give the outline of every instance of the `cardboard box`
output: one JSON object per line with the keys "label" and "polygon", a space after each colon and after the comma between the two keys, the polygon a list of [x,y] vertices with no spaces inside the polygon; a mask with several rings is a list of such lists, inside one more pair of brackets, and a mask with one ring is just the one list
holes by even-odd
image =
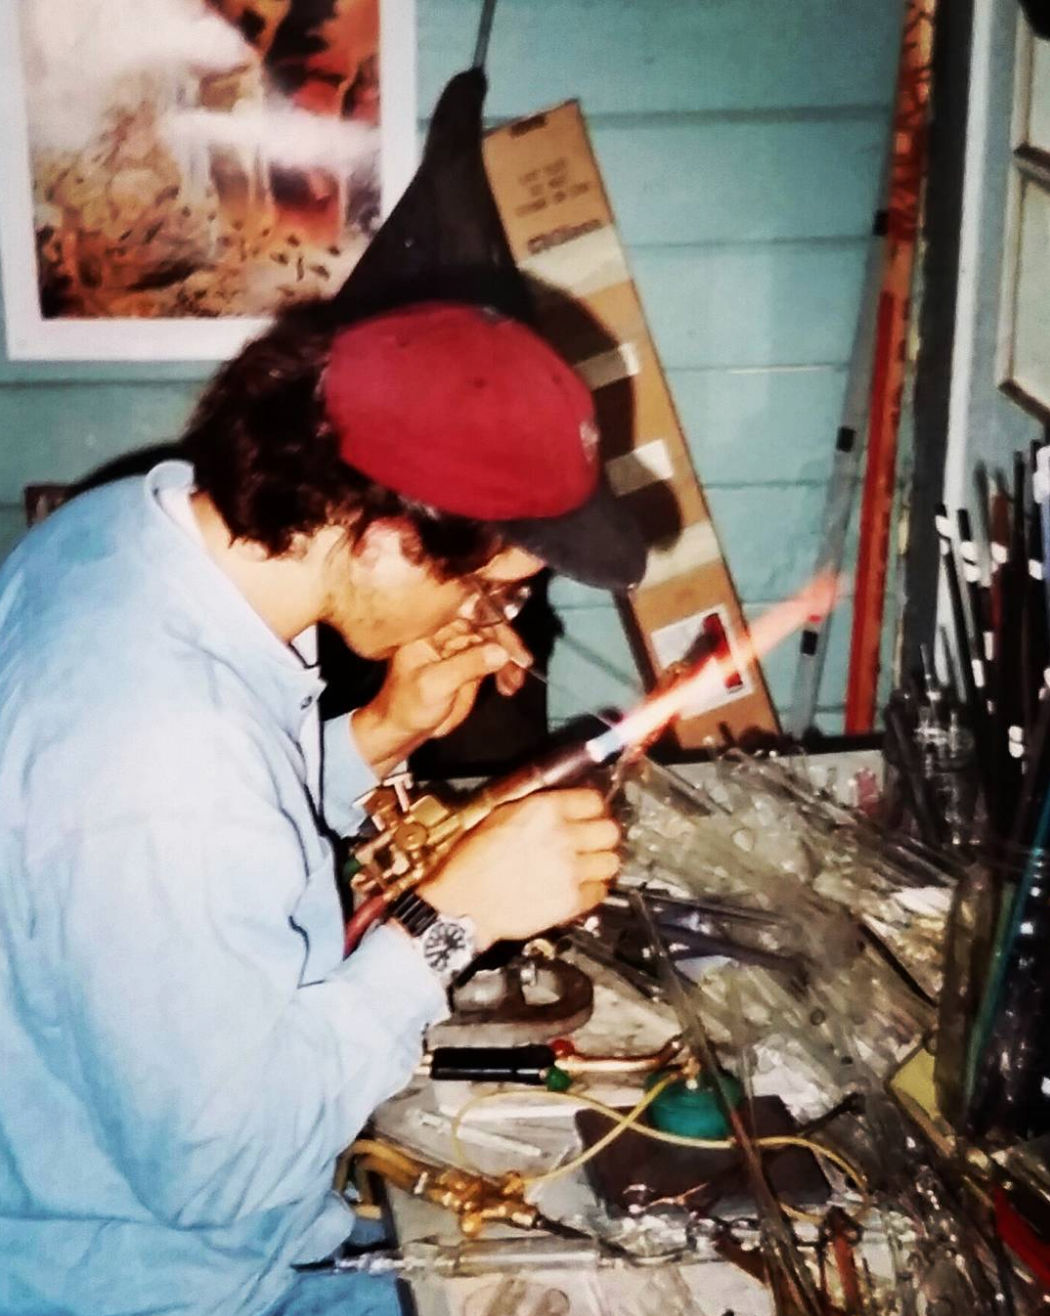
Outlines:
{"label": "cardboard box", "polygon": [[699,748],[724,725],[735,736],[752,727],[777,732],[778,724],[759,664],[745,661],[739,640],[745,630],[740,608],[625,257],[577,101],[502,126],[485,137],[484,150],[486,168],[515,260],[535,284],[543,330],[592,385],[601,423],[608,476],[613,487],[643,526],[652,547],[645,578],[620,607],[644,679],[651,685],[705,633],[712,644],[736,657],[735,671],[718,701],[677,722],[674,735],[681,749]]}

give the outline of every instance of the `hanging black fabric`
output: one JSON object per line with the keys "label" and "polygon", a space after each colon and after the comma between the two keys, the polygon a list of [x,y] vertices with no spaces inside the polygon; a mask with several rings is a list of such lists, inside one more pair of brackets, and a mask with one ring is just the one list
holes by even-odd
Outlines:
{"label": "hanging black fabric", "polygon": [[1022,7],[1028,20],[1037,36],[1044,39],[1050,39],[1050,0],[1021,0]]}
{"label": "hanging black fabric", "polygon": [[334,312],[347,321],[422,300],[449,300],[488,305],[516,318],[533,321],[531,296],[511,254],[485,170],[482,149],[482,108],[487,86],[484,72],[479,67],[458,74],[447,84],[434,111],[421,163],[409,186],[332,302]]}

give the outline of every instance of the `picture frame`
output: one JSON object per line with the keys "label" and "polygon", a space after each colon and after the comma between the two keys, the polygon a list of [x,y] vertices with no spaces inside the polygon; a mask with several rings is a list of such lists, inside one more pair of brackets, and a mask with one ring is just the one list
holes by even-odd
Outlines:
{"label": "picture frame", "polygon": [[233,356],[283,304],[336,292],[410,179],[417,163],[415,0],[354,0],[352,25],[293,33],[279,45],[275,33],[296,4],[285,0],[0,0],[0,253],[8,361],[214,361]]}

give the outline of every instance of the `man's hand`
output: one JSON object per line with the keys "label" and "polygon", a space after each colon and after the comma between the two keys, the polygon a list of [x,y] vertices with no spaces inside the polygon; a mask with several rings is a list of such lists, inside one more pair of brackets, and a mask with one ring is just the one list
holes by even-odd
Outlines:
{"label": "man's hand", "polygon": [[525,678],[525,669],[532,663],[531,655],[511,627],[504,625],[487,629],[483,638],[464,620],[456,620],[429,638],[401,647],[390,661],[384,684],[374,700],[353,714],[353,734],[359,751],[380,777],[427,739],[445,736],[462,723],[472,707],[482,680],[494,674],[498,690],[506,696],[517,692]]}
{"label": "man's hand", "polygon": [[502,939],[525,939],[585,913],[602,899],[619,868],[619,827],[609,816],[602,795],[592,788],[573,788],[538,793],[499,808],[455,847],[434,879],[420,888],[420,893],[440,912],[456,916],[469,915],[477,926],[479,951]]}

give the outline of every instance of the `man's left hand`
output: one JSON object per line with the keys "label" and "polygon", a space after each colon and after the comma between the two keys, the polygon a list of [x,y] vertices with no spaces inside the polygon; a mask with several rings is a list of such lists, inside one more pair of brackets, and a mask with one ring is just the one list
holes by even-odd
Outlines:
{"label": "man's left hand", "polygon": [[375,700],[353,713],[353,734],[359,750],[380,777],[426,740],[447,735],[464,721],[472,708],[482,681],[492,674],[501,693],[510,696],[520,688],[533,658],[516,633],[508,624],[490,628],[481,635],[466,622],[458,619],[427,639],[415,641],[399,649],[390,661],[384,683]]}

